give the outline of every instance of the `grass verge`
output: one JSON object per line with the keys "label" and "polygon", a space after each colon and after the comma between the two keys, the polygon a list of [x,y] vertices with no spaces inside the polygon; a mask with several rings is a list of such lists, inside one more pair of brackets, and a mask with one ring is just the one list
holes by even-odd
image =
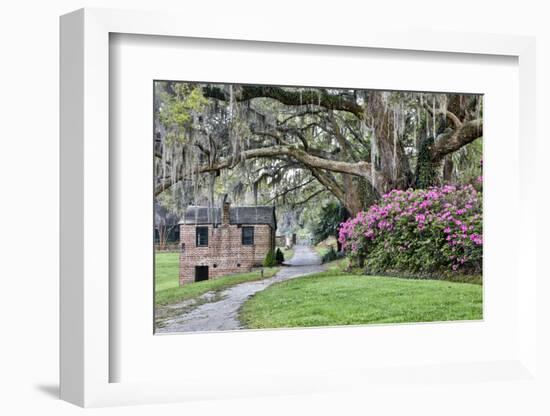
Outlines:
{"label": "grass verge", "polygon": [[[198,297],[208,292],[212,292],[216,293],[224,290],[234,285],[245,282],[260,280],[261,276],[260,270],[249,272],[230,275],[216,279],[193,283],[180,287],[179,284],[179,253],[156,253],[155,258],[155,302],[157,306],[162,306],[180,302]],[[275,268],[264,268],[264,279],[273,276],[279,269]]]}
{"label": "grass verge", "polygon": [[349,325],[380,323],[402,323],[459,320],[475,320],[482,319],[482,285],[434,280],[411,280],[399,278],[357,275],[342,272],[340,264],[336,263],[326,272],[294,279],[276,284],[258,293],[243,305],[240,312],[240,320],[249,328],[277,328]]}

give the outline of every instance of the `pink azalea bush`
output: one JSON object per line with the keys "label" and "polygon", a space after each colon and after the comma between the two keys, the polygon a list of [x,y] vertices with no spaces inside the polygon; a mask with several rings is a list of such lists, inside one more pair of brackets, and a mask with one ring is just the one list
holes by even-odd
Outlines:
{"label": "pink azalea bush", "polygon": [[438,273],[450,271],[454,272],[477,273],[481,272],[483,243],[482,222],[482,192],[471,185],[447,185],[419,190],[393,190],[382,197],[379,203],[371,206],[368,211],[359,213],[339,226],[339,240],[350,257],[358,264],[365,267],[370,272]]}

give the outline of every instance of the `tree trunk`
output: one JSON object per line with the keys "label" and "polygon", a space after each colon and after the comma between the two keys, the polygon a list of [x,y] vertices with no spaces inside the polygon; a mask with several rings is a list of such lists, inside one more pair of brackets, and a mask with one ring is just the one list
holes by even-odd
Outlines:
{"label": "tree trunk", "polygon": [[384,178],[388,178],[385,183],[375,184],[375,188],[379,194],[383,194],[387,192],[391,189],[406,189],[412,184],[412,174],[407,156],[403,147],[398,126],[396,124],[397,115],[400,109],[394,108],[384,100],[384,92],[378,91],[370,91],[368,94],[366,112],[372,119],[373,136],[370,140],[375,140],[378,153],[376,168]]}
{"label": "tree trunk", "polygon": [[444,182],[450,183],[453,179],[453,175],[454,165],[451,155],[447,155],[445,158],[443,169],[443,178]]}
{"label": "tree trunk", "polygon": [[363,178],[350,175],[342,175],[345,189],[344,197],[341,201],[342,204],[353,217],[359,212],[364,211],[378,199],[379,195],[373,188],[370,183]]}
{"label": "tree trunk", "polygon": [[433,161],[431,156],[434,143],[433,137],[426,137],[428,138],[421,139],[418,151],[417,163],[415,173],[415,188],[426,188],[437,185],[438,181],[437,169],[439,163]]}

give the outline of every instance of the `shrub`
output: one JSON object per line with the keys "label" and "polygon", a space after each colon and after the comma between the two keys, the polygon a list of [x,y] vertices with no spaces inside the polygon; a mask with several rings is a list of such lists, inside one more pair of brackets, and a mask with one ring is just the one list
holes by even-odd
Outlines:
{"label": "shrub", "polygon": [[280,248],[277,248],[275,255],[275,257],[277,264],[282,264],[285,260],[284,255]]}
{"label": "shrub", "polygon": [[333,261],[338,259],[342,257],[342,255],[335,250],[333,246],[330,246],[330,248],[322,257],[322,263],[325,263]]}
{"label": "shrub", "polygon": [[420,273],[439,273],[449,271],[458,272],[477,273],[481,272],[483,239],[482,232],[482,193],[471,185],[457,186],[446,185],[442,187],[433,187],[421,190],[394,190],[383,196],[378,204],[371,206],[367,212],[361,212],[355,217],[341,224],[339,231],[339,240],[353,261],[361,267],[365,266],[370,273],[389,271]]}
{"label": "shrub", "polygon": [[263,264],[264,267],[273,267],[277,265],[277,260],[276,262],[275,254],[273,249],[270,249],[267,253],[264,259]]}

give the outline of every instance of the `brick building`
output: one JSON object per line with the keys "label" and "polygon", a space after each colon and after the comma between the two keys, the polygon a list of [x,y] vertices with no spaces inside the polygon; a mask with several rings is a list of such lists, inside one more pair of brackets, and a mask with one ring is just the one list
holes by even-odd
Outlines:
{"label": "brick building", "polygon": [[203,280],[214,279],[228,274],[249,271],[255,266],[261,265],[268,251],[275,248],[276,223],[275,208],[271,206],[232,207],[226,201],[222,209],[215,207],[191,206],[187,208],[183,219],[180,223],[180,268],[179,281],[180,285]]}

